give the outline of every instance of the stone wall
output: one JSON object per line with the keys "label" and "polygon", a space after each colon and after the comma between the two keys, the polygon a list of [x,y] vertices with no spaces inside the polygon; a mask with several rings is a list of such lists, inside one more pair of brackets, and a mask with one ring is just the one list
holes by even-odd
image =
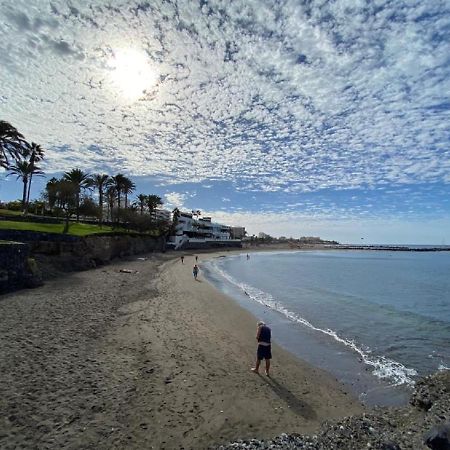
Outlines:
{"label": "stone wall", "polygon": [[41,278],[34,261],[30,260],[30,250],[28,245],[24,243],[10,242],[6,242],[0,241],[0,293],[4,293],[22,287],[34,287],[41,284]]}
{"label": "stone wall", "polygon": [[36,271],[42,272],[42,278],[47,279],[57,275],[62,272],[84,270],[105,264],[115,258],[153,252],[165,252],[165,238],[128,234],[116,234],[94,235],[83,237],[56,234],[14,230],[1,230],[0,239],[7,239],[17,241],[0,245],[0,278],[5,291],[30,285],[30,280],[36,277]]}
{"label": "stone wall", "polygon": [[74,241],[38,241],[30,242],[31,252],[39,262],[53,265],[60,271],[66,271],[83,270],[106,264],[113,259],[123,257],[152,252],[161,252],[165,251],[165,237],[156,238],[147,236],[131,235],[114,235],[108,236],[104,236],[89,236],[78,239]]}

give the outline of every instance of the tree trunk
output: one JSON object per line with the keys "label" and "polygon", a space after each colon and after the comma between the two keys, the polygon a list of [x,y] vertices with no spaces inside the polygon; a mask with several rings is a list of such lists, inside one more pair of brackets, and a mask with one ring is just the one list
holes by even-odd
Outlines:
{"label": "tree trunk", "polygon": [[69,230],[69,221],[70,213],[68,210],[65,217],[64,229],[63,230],[63,234],[67,234]]}
{"label": "tree trunk", "polygon": [[103,192],[101,188],[99,190],[99,202],[100,220],[100,227],[102,227],[103,219]]}
{"label": "tree trunk", "polygon": [[76,196],[76,219],[78,223],[79,221],[79,208],[80,204],[79,206],[80,200],[80,195],[77,191]]}
{"label": "tree trunk", "polygon": [[118,193],[117,200],[118,200],[117,215],[117,223],[120,223],[120,205],[121,207],[120,199],[121,201],[120,193]]}
{"label": "tree trunk", "polygon": [[27,211],[26,205],[27,189],[28,183],[28,179],[27,177],[23,177],[23,187],[22,206],[22,210],[25,215]]}
{"label": "tree trunk", "polygon": [[28,183],[28,187],[26,203],[27,203],[27,208],[28,208],[30,197],[31,185],[33,173],[30,173],[30,175]]}

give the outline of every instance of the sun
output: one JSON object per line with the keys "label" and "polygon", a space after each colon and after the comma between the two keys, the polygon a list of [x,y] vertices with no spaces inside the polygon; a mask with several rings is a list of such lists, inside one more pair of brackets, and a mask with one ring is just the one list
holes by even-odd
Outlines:
{"label": "sun", "polygon": [[111,70],[111,76],[114,87],[119,91],[126,100],[132,102],[137,100],[143,96],[145,92],[155,86],[158,79],[158,75],[154,67],[152,67],[148,58],[144,52],[134,49],[118,49],[114,51],[114,55],[109,61],[109,66]]}

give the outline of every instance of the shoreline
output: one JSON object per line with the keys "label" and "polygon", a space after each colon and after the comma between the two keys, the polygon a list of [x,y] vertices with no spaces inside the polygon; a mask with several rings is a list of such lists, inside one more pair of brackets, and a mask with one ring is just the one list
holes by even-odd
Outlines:
{"label": "shoreline", "polygon": [[[304,434],[316,432],[323,421],[336,419],[363,411],[363,407],[328,374],[305,363],[274,344],[273,374],[270,379],[250,373],[255,351],[255,318],[200,277],[198,283],[193,280],[191,270],[192,257],[187,256],[183,266],[175,254],[153,255],[143,259],[135,257],[85,272],[78,272],[49,282],[41,288],[8,294],[0,299],[0,311],[4,319],[0,329],[2,343],[0,368],[2,373],[0,406],[5,413],[5,426],[0,434],[2,448],[34,448],[37,444],[51,448],[94,446],[98,448],[205,448],[244,438],[270,438],[283,432]],[[203,252],[188,252],[202,258]],[[207,258],[213,257],[214,253],[207,252]]]}
{"label": "shoreline", "polygon": [[[226,294],[237,304],[251,314],[267,321],[275,332],[281,346],[295,357],[314,367],[322,369],[340,383],[367,408],[380,407],[397,407],[404,406],[408,401],[413,389],[413,382],[398,385],[396,380],[379,378],[370,371],[371,364],[363,359],[360,353],[356,353],[354,347],[349,347],[347,342],[341,348],[344,339],[338,340],[327,330],[303,325],[299,326],[293,319],[286,320],[287,315],[275,307],[267,305],[254,298],[235,281],[232,281],[215,269],[214,259],[238,256],[245,257],[245,252],[236,252],[232,254],[218,254],[203,260],[207,265],[206,277],[214,288]],[[281,250],[263,251],[256,253],[268,253],[281,254]],[[303,252],[298,250],[290,250],[297,254]],[[318,334],[312,335],[312,330]]]}

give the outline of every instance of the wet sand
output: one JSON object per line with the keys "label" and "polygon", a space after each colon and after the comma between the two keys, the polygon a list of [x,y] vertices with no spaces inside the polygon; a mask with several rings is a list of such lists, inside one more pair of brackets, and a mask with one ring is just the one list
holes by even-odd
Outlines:
{"label": "wet sand", "polygon": [[[204,281],[201,270],[198,282],[192,277],[193,256],[186,255],[184,265],[176,255],[151,256],[148,260],[119,261],[108,266],[54,280],[39,289],[22,291],[0,297],[0,408],[3,413],[0,422],[0,445],[2,449],[25,448],[77,449],[206,448],[240,438],[268,438],[281,433],[308,433],[316,431],[322,421],[346,416],[361,411],[361,407],[341,386],[325,373],[306,364],[274,345],[271,378],[250,373],[256,348],[255,337],[256,318]],[[203,259],[214,255],[199,254],[200,270]],[[125,268],[132,273],[119,272]]]}

